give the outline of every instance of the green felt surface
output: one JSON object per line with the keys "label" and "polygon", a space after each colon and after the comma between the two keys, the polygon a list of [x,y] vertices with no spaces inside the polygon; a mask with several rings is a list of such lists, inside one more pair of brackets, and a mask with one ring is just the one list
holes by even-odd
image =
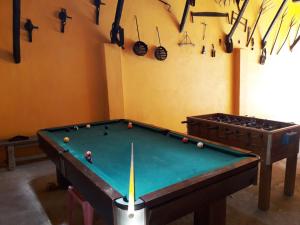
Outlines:
{"label": "green felt surface", "polygon": [[[127,123],[121,122],[116,123],[108,124],[108,129],[106,130],[104,125],[93,126],[90,128],[81,128],[77,131],[72,129],[68,132],[64,130],[56,131],[43,131],[43,133],[64,148],[69,150],[69,152],[109,184],[121,194],[127,196],[128,190],[131,142],[134,142],[135,164],[135,178],[136,198],[176,183],[223,167],[237,162],[247,156],[243,154],[235,154],[225,149],[220,149],[205,145],[201,150],[193,143],[183,144],[180,139],[160,133],[134,125],[133,129],[127,129]],[[93,165],[85,160],[84,153],[88,150],[92,151],[93,159]],[[63,141],[64,137],[70,137],[70,143],[64,143]],[[103,134],[107,131],[108,135]]]}

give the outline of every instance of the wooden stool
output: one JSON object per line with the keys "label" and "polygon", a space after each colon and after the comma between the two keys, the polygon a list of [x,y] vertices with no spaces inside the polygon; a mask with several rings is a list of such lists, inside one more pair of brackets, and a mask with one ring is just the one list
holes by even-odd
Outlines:
{"label": "wooden stool", "polygon": [[80,194],[79,192],[75,190],[72,186],[69,186],[68,189],[68,221],[69,225],[72,225],[73,212],[75,200],[81,205],[83,214],[84,224],[85,225],[92,225],[93,223],[93,217],[94,211],[93,207],[89,204],[89,202],[84,199]]}

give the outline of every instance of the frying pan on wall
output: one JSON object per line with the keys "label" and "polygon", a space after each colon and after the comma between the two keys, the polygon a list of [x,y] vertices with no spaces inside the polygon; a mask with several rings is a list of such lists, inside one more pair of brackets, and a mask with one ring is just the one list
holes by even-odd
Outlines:
{"label": "frying pan on wall", "polygon": [[158,28],[157,26],[156,28],[159,41],[159,45],[160,46],[156,47],[154,54],[156,59],[162,61],[166,59],[168,54],[167,55],[167,51],[162,45],[161,47],[161,42]]}
{"label": "frying pan on wall", "polygon": [[137,30],[138,38],[139,41],[135,42],[135,44],[133,46],[133,50],[135,54],[139,56],[143,56],[147,53],[148,49],[148,48],[147,44],[146,44],[140,40],[139,29],[138,25],[137,16],[135,16]]}

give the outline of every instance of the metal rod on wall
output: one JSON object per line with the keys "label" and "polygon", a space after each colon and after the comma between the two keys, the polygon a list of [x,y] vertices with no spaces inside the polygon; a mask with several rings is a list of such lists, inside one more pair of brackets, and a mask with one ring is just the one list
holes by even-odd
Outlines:
{"label": "metal rod on wall", "polygon": [[20,43],[20,20],[21,8],[20,4],[21,4],[20,0],[13,0],[13,55],[15,63],[19,63],[21,62]]}

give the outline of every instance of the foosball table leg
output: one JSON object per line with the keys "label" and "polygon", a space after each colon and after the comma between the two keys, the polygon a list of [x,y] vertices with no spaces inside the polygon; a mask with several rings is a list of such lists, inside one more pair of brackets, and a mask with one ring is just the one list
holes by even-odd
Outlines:
{"label": "foosball table leg", "polygon": [[270,200],[271,188],[272,170],[272,164],[270,165],[266,165],[265,162],[261,162],[260,169],[259,193],[259,197],[258,208],[264,211],[268,210],[270,206]]}
{"label": "foosball table leg", "polygon": [[285,180],[284,189],[284,194],[288,196],[293,196],[294,192],[295,182],[296,177],[297,159],[297,154],[294,154],[294,155],[287,157],[286,164]]}

